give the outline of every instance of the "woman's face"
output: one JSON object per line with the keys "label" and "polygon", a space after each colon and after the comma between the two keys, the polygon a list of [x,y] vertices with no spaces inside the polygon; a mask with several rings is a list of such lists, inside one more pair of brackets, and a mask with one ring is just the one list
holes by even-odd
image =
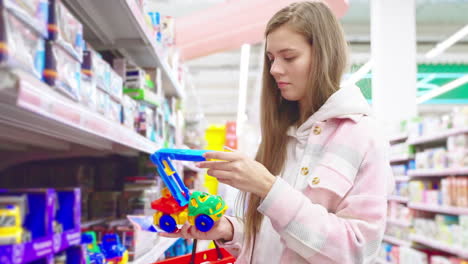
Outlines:
{"label": "woman's face", "polygon": [[267,35],[266,42],[266,51],[268,58],[271,63],[270,73],[274,78],[277,84],[277,88],[280,89],[282,97],[289,101],[300,101],[305,98],[309,74],[311,69],[312,59],[312,46],[304,36],[290,29],[287,25],[283,25]]}

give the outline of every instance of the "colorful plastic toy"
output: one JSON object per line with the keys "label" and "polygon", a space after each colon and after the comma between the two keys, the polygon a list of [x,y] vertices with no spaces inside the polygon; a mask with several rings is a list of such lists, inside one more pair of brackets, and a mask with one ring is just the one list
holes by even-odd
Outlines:
{"label": "colorful plastic toy", "polygon": [[86,264],[106,264],[106,259],[100,248],[97,243],[96,234],[94,231],[89,231],[82,234],[82,242],[83,244],[87,244]]}
{"label": "colorful plastic toy", "polygon": [[6,205],[0,205],[0,245],[25,243],[31,240],[30,232],[22,227],[22,218],[20,208],[18,205],[8,204]]}
{"label": "colorful plastic toy", "polygon": [[179,176],[170,160],[197,161],[203,161],[207,160],[202,155],[208,151],[202,150],[172,149],[161,149],[150,156],[150,158],[157,168],[160,175],[167,187],[163,190],[163,194],[161,198],[152,202],[151,207],[157,211],[153,217],[153,224],[168,233],[173,233],[178,229],[177,225],[183,225],[187,220],[199,230],[205,232],[210,231],[215,222],[219,220],[227,209],[227,206],[221,197],[202,192],[196,191],[190,195],[188,190]]}
{"label": "colorful plastic toy", "polygon": [[113,233],[111,233],[103,236],[101,245],[100,246],[101,250],[105,256],[107,263],[112,264],[126,264],[128,261],[128,253],[127,249],[123,246],[118,235]]}

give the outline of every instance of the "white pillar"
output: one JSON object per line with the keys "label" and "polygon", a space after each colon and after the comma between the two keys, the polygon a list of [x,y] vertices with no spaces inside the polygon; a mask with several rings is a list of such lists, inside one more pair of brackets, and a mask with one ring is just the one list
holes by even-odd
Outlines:
{"label": "white pillar", "polygon": [[416,39],[415,0],[370,0],[371,14],[371,53],[373,65],[372,70],[372,86],[373,108],[380,126],[388,133],[392,133],[400,121],[417,115],[416,100],[416,75],[417,71],[416,52]]}

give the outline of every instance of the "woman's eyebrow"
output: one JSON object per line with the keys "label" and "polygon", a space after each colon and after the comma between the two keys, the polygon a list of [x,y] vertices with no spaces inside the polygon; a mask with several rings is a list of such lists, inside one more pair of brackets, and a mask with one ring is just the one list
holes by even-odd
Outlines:
{"label": "woman's eyebrow", "polygon": [[[296,49],[290,48],[285,48],[280,50],[276,53],[283,53],[287,52],[296,51]],[[272,53],[270,51],[266,51],[268,52],[266,53],[271,55]]]}

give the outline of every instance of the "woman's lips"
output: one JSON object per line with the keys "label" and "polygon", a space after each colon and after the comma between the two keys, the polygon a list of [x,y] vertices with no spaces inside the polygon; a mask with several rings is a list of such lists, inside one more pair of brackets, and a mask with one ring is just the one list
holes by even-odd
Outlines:
{"label": "woman's lips", "polygon": [[286,86],[290,84],[291,83],[283,82],[277,82],[278,87],[281,89],[285,88]]}

